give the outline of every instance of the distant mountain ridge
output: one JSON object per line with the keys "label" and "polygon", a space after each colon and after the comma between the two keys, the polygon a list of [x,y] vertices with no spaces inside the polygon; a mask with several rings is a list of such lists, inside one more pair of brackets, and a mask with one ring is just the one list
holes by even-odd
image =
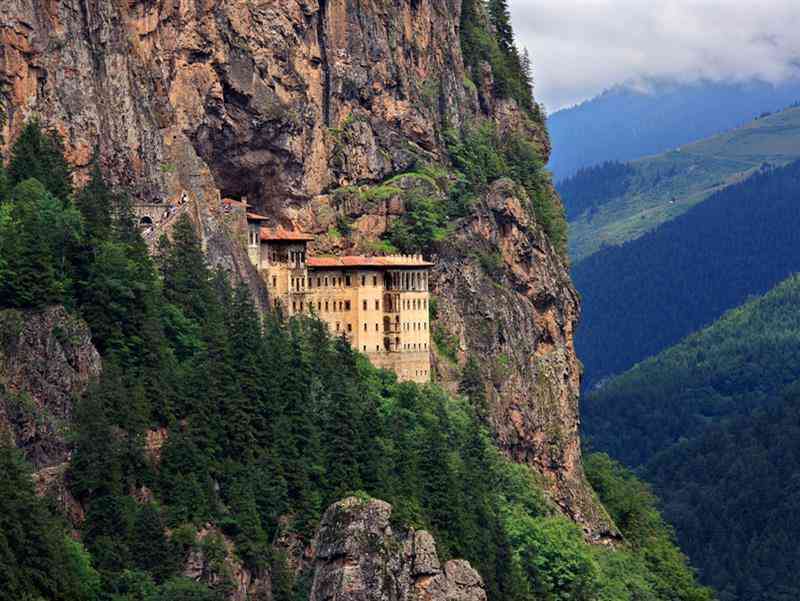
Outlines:
{"label": "distant mountain ridge", "polygon": [[583,168],[575,175],[559,182],[558,189],[564,201],[570,223],[570,253],[574,261],[580,261],[605,246],[616,245],[637,238],[661,224],[675,218],[722,189],[746,179],[766,165],[779,166],[800,158],[800,107],[795,106],[754,120],[738,128],[689,144],[668,152],[626,163],[609,162],[593,167]]}
{"label": "distant mountain ridge", "polygon": [[661,152],[739,126],[763,113],[779,110],[800,99],[800,81],[790,81],[776,86],[760,81],[733,83],[703,81],[686,84],[652,80],[642,86],[618,85],[595,97],[576,106],[558,111],[550,116],[548,123],[553,149],[549,167],[557,181],[574,174],[579,168],[595,165],[608,160],[626,161]]}
{"label": "distant mountain ridge", "polygon": [[785,167],[765,170],[738,184],[712,195],[709,199],[634,241],[602,250],[573,266],[573,279],[583,300],[583,316],[576,334],[576,348],[585,368],[584,385],[591,386],[607,376],[618,373],[674,344],[690,333],[712,322],[726,311],[740,304],[753,294],[762,294],[791,274],[800,270],[800,247],[797,243],[800,224],[800,160]]}

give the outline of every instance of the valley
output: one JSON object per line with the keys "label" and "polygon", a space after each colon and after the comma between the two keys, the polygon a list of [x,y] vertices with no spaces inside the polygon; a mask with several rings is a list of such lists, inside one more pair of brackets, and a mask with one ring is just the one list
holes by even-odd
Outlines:
{"label": "valley", "polygon": [[[597,199],[589,208],[570,220],[570,256],[577,263],[607,246],[616,246],[638,238],[660,225],[681,215],[716,192],[751,176],[766,165],[779,166],[800,158],[800,108],[792,108],[758,119],[744,126],[714,137],[685,145],[665,153],[628,162],[631,171],[619,185],[620,194]],[[602,168],[595,168],[558,184],[568,206],[572,197],[579,203],[582,188],[596,186],[596,180],[605,177]]]}

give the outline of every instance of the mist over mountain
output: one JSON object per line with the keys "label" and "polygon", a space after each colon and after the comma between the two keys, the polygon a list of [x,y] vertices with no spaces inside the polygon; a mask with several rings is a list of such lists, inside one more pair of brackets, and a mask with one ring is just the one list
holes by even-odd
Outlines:
{"label": "mist over mountain", "polygon": [[702,81],[686,84],[654,80],[641,85],[618,85],[590,100],[551,115],[548,122],[553,148],[549,166],[556,180],[571,176],[580,168],[611,160],[625,161],[660,152],[739,126],[765,112],[780,110],[800,99],[800,79],[777,85],[756,81],[737,83]]}

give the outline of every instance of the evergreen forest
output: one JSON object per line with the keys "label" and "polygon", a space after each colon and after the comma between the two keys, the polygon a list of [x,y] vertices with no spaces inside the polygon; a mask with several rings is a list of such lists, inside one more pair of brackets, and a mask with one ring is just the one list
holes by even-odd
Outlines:
{"label": "evergreen forest", "polygon": [[[465,385],[463,397],[451,397],[435,385],[399,384],[393,374],[375,369],[344,340],[332,337],[320,320],[257,314],[246,289],[208,266],[193,224],[184,216],[151,257],[138,232],[127,195],[110,187],[96,164],[85,187],[74,190],[60,140],[33,121],[14,144],[3,178],[0,212],[0,308],[6,325],[50,305],[61,305],[88,323],[103,360],[103,374],[77,403],[70,434],[72,453],[65,484],[86,512],[75,538],[48,500],[35,496],[29,466],[4,436],[0,454],[0,600],[208,601],[223,599],[233,582],[222,570],[212,586],[182,577],[186,557],[199,549],[208,557],[224,557],[226,540],[232,541],[236,557],[253,572],[270,571],[275,601],[307,599],[310,573],[294,572],[281,542],[288,536],[307,544],[327,505],[347,495],[373,496],[393,503],[396,528],[425,527],[435,535],[442,557],[466,557],[483,576],[490,600],[706,601],[713,595],[698,584],[646,486],[619,465],[599,456],[586,463],[590,476],[625,538],[615,548],[587,545],[580,530],[547,501],[538,478],[529,468],[511,462],[498,451],[478,416],[482,401],[475,388]],[[166,431],[166,441],[157,460],[145,448],[148,432]],[[210,523],[220,533],[200,539],[199,531]],[[14,402],[13,393],[0,387],[5,402]]]}
{"label": "evergreen forest", "polygon": [[583,315],[576,337],[576,347],[585,367],[584,384],[589,388],[676,343],[692,332],[710,324],[726,311],[743,303],[752,295],[763,294],[800,268],[800,249],[796,243],[800,222],[800,206],[796,201],[796,192],[800,183],[800,161],[787,166],[760,171],[741,183],[727,188],[675,219],[664,224],[638,239],[617,247],[606,248],[573,266],[573,278],[583,300]]}
{"label": "evergreen forest", "polygon": [[795,542],[800,534],[800,523],[795,518],[799,510],[800,396],[798,386],[800,365],[800,276],[791,276],[767,294],[730,311],[711,326],[684,339],[679,344],[638,365],[587,396],[583,404],[585,446],[608,453],[637,469],[661,497],[666,518],[676,527],[679,543],[699,569],[703,582],[714,587],[724,601],[771,601],[797,598],[800,594],[799,563]]}

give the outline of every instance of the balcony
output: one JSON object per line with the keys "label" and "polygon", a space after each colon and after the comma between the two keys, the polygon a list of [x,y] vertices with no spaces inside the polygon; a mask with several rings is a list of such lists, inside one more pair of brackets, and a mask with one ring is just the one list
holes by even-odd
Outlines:
{"label": "balcony", "polygon": [[399,314],[401,306],[400,295],[399,293],[385,293],[383,300],[383,310],[384,314]]}

